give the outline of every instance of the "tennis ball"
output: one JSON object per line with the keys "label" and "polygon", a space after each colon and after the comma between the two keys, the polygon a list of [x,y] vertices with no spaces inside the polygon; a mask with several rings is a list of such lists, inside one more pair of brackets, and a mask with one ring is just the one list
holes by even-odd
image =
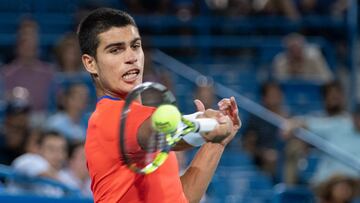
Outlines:
{"label": "tennis ball", "polygon": [[181,115],[178,109],[178,108],[173,105],[168,104],[164,104],[159,106],[152,115],[151,119],[152,125],[153,128],[157,131],[163,133],[169,133],[174,132],[177,128],[177,127],[181,120]]}

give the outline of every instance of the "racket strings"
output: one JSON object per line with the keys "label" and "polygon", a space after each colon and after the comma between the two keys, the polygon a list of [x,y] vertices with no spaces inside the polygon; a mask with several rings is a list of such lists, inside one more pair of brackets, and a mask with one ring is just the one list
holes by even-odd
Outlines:
{"label": "racket strings", "polygon": [[173,94],[164,86],[158,83],[148,82],[144,82],[136,87],[128,94],[123,108],[121,113],[120,130],[120,151],[130,169],[137,173],[144,174],[148,174],[153,172],[165,162],[172,147],[181,139],[183,130],[187,128],[182,128],[171,134],[166,134],[155,132],[146,140],[146,143],[142,143],[142,147],[144,147],[141,151],[134,149],[134,151],[130,151],[126,144],[127,142],[127,138],[124,133],[128,124],[127,116],[132,113],[131,110],[131,105],[136,102],[137,102],[145,106],[151,106],[155,108],[163,104],[175,104],[176,100]]}

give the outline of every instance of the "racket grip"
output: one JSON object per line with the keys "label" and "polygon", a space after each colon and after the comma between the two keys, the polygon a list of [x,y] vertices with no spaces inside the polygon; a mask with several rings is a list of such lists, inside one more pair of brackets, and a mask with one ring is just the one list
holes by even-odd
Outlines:
{"label": "racket grip", "polygon": [[199,119],[195,119],[199,127],[198,130],[198,132],[209,132],[215,129],[216,125],[218,125],[218,123],[215,119],[207,118],[197,118]]}

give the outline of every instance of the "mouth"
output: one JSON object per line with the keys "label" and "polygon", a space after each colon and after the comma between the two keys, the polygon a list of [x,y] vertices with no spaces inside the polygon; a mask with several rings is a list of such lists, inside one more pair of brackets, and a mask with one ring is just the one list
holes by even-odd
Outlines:
{"label": "mouth", "polygon": [[138,77],[140,73],[140,70],[138,69],[132,69],[126,72],[122,75],[122,79],[126,82],[131,82],[135,81]]}

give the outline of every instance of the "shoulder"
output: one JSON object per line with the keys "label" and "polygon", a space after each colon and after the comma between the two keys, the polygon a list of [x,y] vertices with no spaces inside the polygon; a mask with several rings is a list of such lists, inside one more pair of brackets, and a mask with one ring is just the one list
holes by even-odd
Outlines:
{"label": "shoulder", "polygon": [[[97,104],[96,109],[91,116],[90,120],[95,121],[100,119],[104,121],[104,119],[107,121],[113,119],[120,119],[120,115],[122,111],[125,102],[123,100],[117,101],[109,99],[101,99]],[[136,116],[140,121],[142,117],[148,117],[153,112],[155,108],[142,105],[138,103],[134,103],[130,106],[130,110],[128,114],[130,118]]]}
{"label": "shoulder", "polygon": [[56,122],[63,121],[61,122],[67,121],[69,120],[69,116],[63,112],[58,112],[52,115],[48,118],[48,122]]}
{"label": "shoulder", "polygon": [[91,115],[89,121],[89,127],[91,124],[100,123],[107,123],[112,120],[113,120],[120,115],[121,110],[124,104],[124,101],[116,101],[109,99],[102,99],[96,104],[96,108],[95,110]]}
{"label": "shoulder", "polygon": [[29,153],[20,156],[13,161],[12,165],[17,172],[23,173],[30,176],[35,176],[40,174],[48,170],[49,170],[50,166],[48,162],[42,157],[40,155]]}
{"label": "shoulder", "polygon": [[55,114],[50,116],[45,123],[45,129],[50,130],[55,130],[60,128],[60,129],[64,127],[65,126],[69,126],[71,124],[71,120],[70,120],[69,116],[62,112],[59,112]]}

